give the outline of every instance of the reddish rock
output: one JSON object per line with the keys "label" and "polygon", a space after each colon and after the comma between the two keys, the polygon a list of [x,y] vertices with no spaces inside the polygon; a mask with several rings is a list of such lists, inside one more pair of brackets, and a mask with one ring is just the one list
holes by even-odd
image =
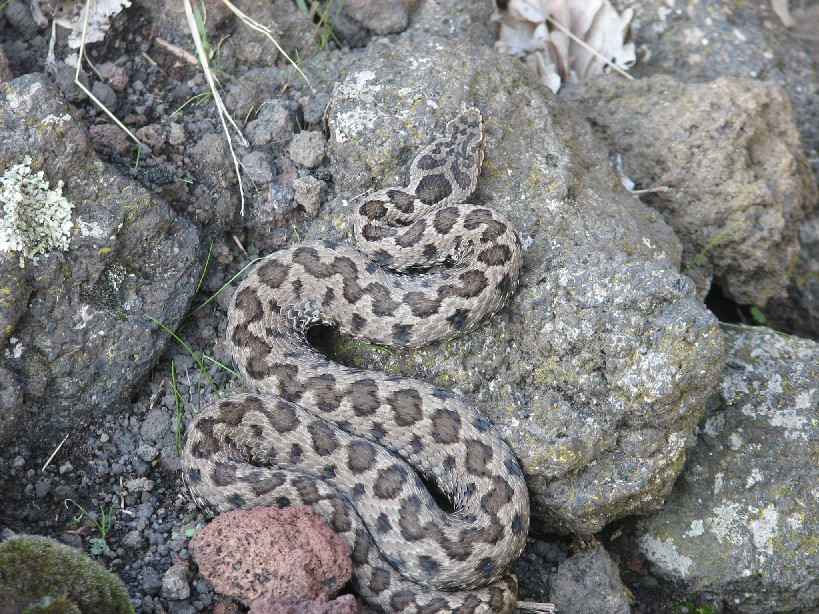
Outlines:
{"label": "reddish rock", "polygon": [[128,151],[132,144],[127,135],[118,127],[112,124],[93,125],[89,129],[93,146],[96,151],[104,155],[110,155],[114,150],[122,154]]}
{"label": "reddish rock", "polygon": [[[321,596],[331,598],[350,580],[352,564],[348,547],[312,508],[305,506],[288,508],[259,507],[252,510],[236,510],[220,515],[191,539],[189,546],[203,576],[210,582],[217,593],[235,598],[249,607],[254,600],[263,597],[282,602],[309,602]],[[341,612],[346,610],[329,609],[325,611]]]}

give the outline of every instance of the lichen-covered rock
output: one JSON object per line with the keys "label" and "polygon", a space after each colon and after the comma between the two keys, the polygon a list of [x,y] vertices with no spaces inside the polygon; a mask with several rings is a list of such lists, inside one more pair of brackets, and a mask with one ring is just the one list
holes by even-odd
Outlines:
{"label": "lichen-covered rock", "polygon": [[408,161],[466,106],[479,106],[484,116],[487,142],[486,158],[472,202],[490,205],[505,214],[519,232],[525,249],[522,283],[508,307],[469,336],[387,356],[355,349],[342,355],[348,363],[415,377],[468,394],[511,445],[521,461],[532,496],[535,524],[553,531],[594,533],[613,519],[658,508],[682,466],[691,435],[704,410],[704,399],[715,383],[722,361],[721,336],[715,317],[697,302],[692,282],[678,273],[680,245],[662,219],[625,191],[609,165],[605,150],[584,121],[578,120],[562,102],[537,84],[520,62],[463,41],[403,37],[393,47],[372,47],[335,92],[330,115],[329,155],[338,199],[324,204],[309,233],[311,237],[350,240],[349,199],[371,188],[405,185]]}
{"label": "lichen-covered rock", "polygon": [[67,546],[48,538],[29,535],[22,535],[8,539],[0,544],[0,612],[75,612],[79,614],[96,614],[102,612],[113,614],[125,614],[134,612],[124,585],[117,577],[89,559],[81,550]]}
{"label": "lichen-covered rock", "polygon": [[668,76],[659,75],[633,82],[611,77],[593,81],[568,93],[607,141],[613,154],[621,155],[624,173],[641,188],[664,186],[669,190],[645,195],[645,201],[661,211],[683,242],[683,263],[704,297],[713,279],[727,296],[742,304],[764,305],[772,297],[784,297],[799,251],[798,226],[817,200],[816,185],[805,156],[785,89],[774,84],[739,78],[721,78],[706,84],[683,84]]}
{"label": "lichen-covered rock", "polygon": [[249,607],[254,600],[264,597],[285,601],[311,601],[321,596],[332,597],[350,580],[352,571],[352,564],[348,547],[312,508],[300,506],[285,509],[258,507],[251,510],[237,510],[221,514],[192,538],[189,545],[201,573],[213,586],[217,593],[235,598]]}
{"label": "lichen-covered rock", "polygon": [[730,611],[757,614],[776,612],[807,612],[819,610],[819,498],[817,488],[819,481],[819,345],[811,341],[756,331],[728,332],[725,337],[727,358],[717,396],[699,432],[699,442],[664,508],[644,523],[645,534],[637,541],[654,570],[690,591],[723,603]]}
{"label": "lichen-covered rock", "polygon": [[73,204],[68,250],[39,254],[37,265],[28,261],[20,272],[18,251],[0,256],[0,361],[21,385],[22,401],[0,412],[0,446],[9,441],[37,440],[47,445],[61,431],[98,417],[130,393],[131,386],[149,372],[170,336],[143,314],[159,317],[172,330],[186,311],[202,266],[196,230],[145,189],[99,160],[93,152],[88,134],[74,110],[43,75],[30,74],[8,82],[0,92],[0,173],[30,156],[32,172],[41,172],[52,187],[63,181],[62,195]]}

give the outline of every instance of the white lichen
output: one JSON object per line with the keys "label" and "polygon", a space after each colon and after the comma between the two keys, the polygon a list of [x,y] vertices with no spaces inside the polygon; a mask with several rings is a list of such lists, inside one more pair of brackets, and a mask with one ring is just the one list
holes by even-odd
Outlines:
{"label": "white lichen", "polygon": [[22,163],[9,167],[0,178],[0,203],[2,203],[2,215],[0,215],[0,253],[20,251],[20,267],[24,267],[27,258],[37,264],[36,256],[57,249],[64,251],[68,250],[72,226],[71,215],[74,205],[62,196],[63,181],[59,181],[52,190],[42,171],[31,173],[31,156],[26,156]]}

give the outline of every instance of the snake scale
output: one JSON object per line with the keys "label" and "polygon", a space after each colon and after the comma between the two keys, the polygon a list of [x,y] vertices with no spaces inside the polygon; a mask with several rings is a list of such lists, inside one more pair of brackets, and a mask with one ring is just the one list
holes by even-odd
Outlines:
{"label": "snake scale", "polygon": [[[492,209],[463,203],[477,185],[485,144],[481,113],[471,107],[448,123],[442,135],[420,151],[411,164],[409,185],[383,189],[357,202],[353,222],[357,248],[328,241],[303,241],[262,258],[237,289],[228,312],[227,342],[238,369],[255,392],[220,399],[199,413],[188,429],[182,458],[184,478],[197,504],[213,512],[264,505],[312,505],[350,547],[354,566],[353,589],[366,601],[387,612],[509,612],[515,607],[517,579],[506,571],[523,550],[529,524],[529,502],[524,477],[514,454],[483,417],[452,393],[423,382],[345,366],[329,361],[306,342],[305,329],[317,323],[328,323],[352,335],[386,345],[411,348],[465,334],[502,307],[518,285],[522,244],[508,222]],[[442,509],[423,483],[431,483],[448,498],[453,510]]]}

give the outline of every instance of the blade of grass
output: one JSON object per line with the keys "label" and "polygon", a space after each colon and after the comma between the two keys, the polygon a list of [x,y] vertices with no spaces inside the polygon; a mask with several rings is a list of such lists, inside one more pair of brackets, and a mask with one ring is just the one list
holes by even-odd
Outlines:
{"label": "blade of grass", "polygon": [[213,242],[211,241],[208,254],[206,260],[203,270],[198,283],[195,290],[194,294],[200,290],[211,259],[213,248]]}
{"label": "blade of grass", "polygon": [[228,287],[250,267],[262,258],[254,258],[229,280],[204,302],[190,312],[194,313],[201,309],[219,295],[224,289]]}
{"label": "blade of grass", "polygon": [[196,355],[196,354],[190,346],[163,323],[159,320],[147,314],[143,313],[144,317],[148,319],[159,326],[164,330],[186,350],[191,356],[199,368],[201,373],[205,376],[214,392],[218,392],[218,388],[208,372],[207,371],[201,358]]}

